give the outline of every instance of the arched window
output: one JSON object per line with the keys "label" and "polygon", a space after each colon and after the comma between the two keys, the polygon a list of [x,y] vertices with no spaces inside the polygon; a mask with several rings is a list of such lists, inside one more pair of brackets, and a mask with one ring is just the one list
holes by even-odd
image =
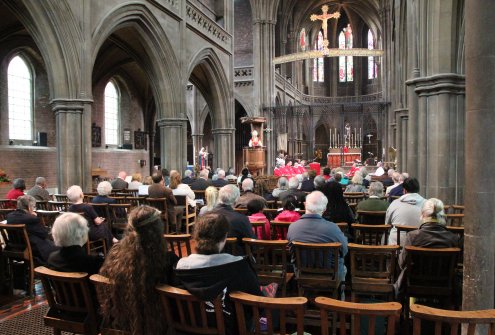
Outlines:
{"label": "arched window", "polygon": [[[368,58],[368,79],[373,79],[377,78],[377,65],[374,59],[375,58],[371,56],[369,57]],[[368,42],[368,47],[369,51],[374,49],[374,44],[373,35],[371,30],[372,29],[368,30],[368,37],[367,35]]]}
{"label": "arched window", "polygon": [[120,101],[118,92],[116,87],[112,81],[109,81],[105,88],[105,102],[105,108],[104,112],[105,116],[105,143],[108,145],[119,145],[119,129]]}
{"label": "arched window", "polygon": [[[313,81],[316,82],[324,82],[324,64],[323,58],[315,58],[314,60],[313,75]],[[317,50],[323,50],[323,35],[321,31],[319,31],[315,44],[314,49]]]}
{"label": "arched window", "polygon": [[8,100],[9,122],[9,139],[26,140],[33,140],[33,103],[32,74],[26,63],[21,56],[15,56],[10,62],[8,68]]}
{"label": "arched window", "polygon": [[[346,82],[353,81],[353,56],[339,56],[339,82]],[[339,35],[339,49],[352,49],[353,45],[352,29],[349,23],[341,32]]]}

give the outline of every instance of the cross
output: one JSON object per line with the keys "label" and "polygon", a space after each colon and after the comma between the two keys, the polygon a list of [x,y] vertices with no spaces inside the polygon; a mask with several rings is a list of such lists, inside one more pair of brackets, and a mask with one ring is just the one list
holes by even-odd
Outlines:
{"label": "cross", "polygon": [[324,40],[327,40],[327,22],[328,20],[333,18],[337,19],[340,18],[340,12],[336,12],[329,14],[328,11],[329,8],[328,5],[324,5],[323,7],[322,5],[322,15],[312,14],[310,17],[311,21],[321,20],[322,22],[322,27],[324,36]]}

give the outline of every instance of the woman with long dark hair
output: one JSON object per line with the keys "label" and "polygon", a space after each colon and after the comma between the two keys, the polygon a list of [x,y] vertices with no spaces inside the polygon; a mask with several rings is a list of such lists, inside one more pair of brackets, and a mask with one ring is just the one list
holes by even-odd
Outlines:
{"label": "woman with long dark hair", "polygon": [[150,206],[141,206],[131,211],[129,215],[129,224],[124,238],[111,249],[99,273],[108,277],[113,284],[99,289],[99,294],[102,301],[102,312],[105,318],[114,328],[129,332],[134,335],[141,334],[160,334],[165,333],[166,327],[164,316],[158,296],[155,291],[155,286],[159,283],[170,283],[172,275],[172,264],[177,260],[176,256],[167,252],[160,211]]}
{"label": "woman with long dark hair", "polygon": [[336,223],[343,222],[347,222],[349,225],[355,221],[353,213],[346,201],[343,195],[342,185],[335,181],[331,181],[325,185],[323,193],[327,196],[328,202],[327,209],[323,216],[325,218],[331,221]]}

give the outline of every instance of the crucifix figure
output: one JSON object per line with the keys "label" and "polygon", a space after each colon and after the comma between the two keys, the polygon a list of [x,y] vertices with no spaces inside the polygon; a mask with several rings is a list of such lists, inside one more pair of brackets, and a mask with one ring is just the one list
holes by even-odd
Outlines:
{"label": "crucifix figure", "polygon": [[328,20],[333,18],[337,19],[340,18],[340,12],[336,12],[329,14],[328,11],[329,8],[328,5],[324,5],[323,7],[322,5],[322,13],[321,15],[313,14],[310,16],[311,21],[321,20],[322,21],[322,25],[324,40],[328,41],[327,36],[327,22]]}

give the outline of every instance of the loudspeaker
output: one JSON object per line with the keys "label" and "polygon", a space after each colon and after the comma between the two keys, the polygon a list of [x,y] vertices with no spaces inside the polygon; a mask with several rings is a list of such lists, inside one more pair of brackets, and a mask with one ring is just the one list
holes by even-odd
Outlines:
{"label": "loudspeaker", "polygon": [[122,145],[122,149],[132,150],[133,149],[133,145],[129,143],[124,144]]}
{"label": "loudspeaker", "polygon": [[38,132],[37,137],[38,146],[47,146],[47,133],[45,132]]}

